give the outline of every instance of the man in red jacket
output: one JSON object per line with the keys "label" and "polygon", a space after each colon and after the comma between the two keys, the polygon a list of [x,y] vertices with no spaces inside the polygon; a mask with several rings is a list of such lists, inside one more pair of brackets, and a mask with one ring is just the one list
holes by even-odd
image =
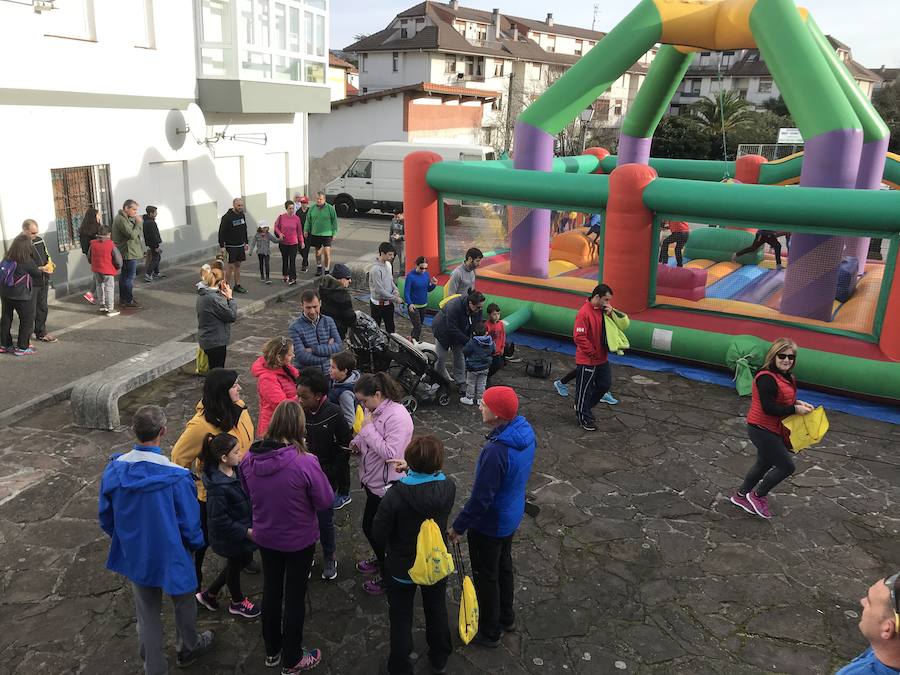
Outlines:
{"label": "man in red jacket", "polygon": [[576,367],[577,371],[576,398],[576,408],[578,420],[582,428],[589,431],[595,431],[597,427],[593,409],[611,387],[611,376],[604,322],[604,316],[612,313],[613,309],[611,305],[612,289],[603,283],[594,288],[589,298],[581,308],[575,318],[573,336],[576,347]]}

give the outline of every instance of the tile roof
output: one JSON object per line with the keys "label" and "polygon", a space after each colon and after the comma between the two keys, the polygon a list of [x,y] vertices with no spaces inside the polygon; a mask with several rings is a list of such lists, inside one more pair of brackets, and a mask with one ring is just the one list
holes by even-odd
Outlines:
{"label": "tile roof", "polygon": [[[488,102],[498,97],[501,93],[492,91],[470,88],[452,86],[426,82],[422,82],[349,97],[341,100],[332,102],[332,108],[351,104],[376,100],[407,93],[424,93],[482,99]],[[348,84],[348,93],[351,88]]]}
{"label": "tile roof", "polygon": [[339,68],[347,70],[355,70],[356,68],[354,65],[330,52],[329,53],[329,67],[335,68]]}
{"label": "tile roof", "polygon": [[541,21],[519,17],[509,16],[510,21],[520,24],[532,30],[547,33],[551,33],[573,37],[598,41],[607,35],[602,32],[555,23],[551,25]]}
{"label": "tile roof", "polygon": [[900,76],[900,68],[889,68],[882,66],[877,69],[871,69],[873,73],[879,77],[883,82],[890,83],[897,81]]}

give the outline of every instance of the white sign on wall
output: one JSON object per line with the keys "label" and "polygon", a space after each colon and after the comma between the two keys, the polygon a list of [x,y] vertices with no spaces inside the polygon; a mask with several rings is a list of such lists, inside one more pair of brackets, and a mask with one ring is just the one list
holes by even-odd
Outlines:
{"label": "white sign on wall", "polygon": [[779,130],[777,142],[779,144],[803,144],[804,140],[799,129],[795,128],[780,128]]}

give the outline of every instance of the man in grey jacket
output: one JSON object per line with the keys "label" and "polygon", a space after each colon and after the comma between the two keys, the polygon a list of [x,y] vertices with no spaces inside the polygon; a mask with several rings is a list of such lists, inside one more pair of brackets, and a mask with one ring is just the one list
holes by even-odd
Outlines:
{"label": "man in grey jacket", "polygon": [[463,264],[456,268],[451,275],[447,285],[446,298],[458,294],[466,295],[475,290],[476,278],[476,271],[483,259],[483,254],[481,250],[473,247],[467,250]]}
{"label": "man in grey jacket", "polygon": [[394,281],[391,264],[395,256],[395,248],[390,242],[384,242],[379,245],[378,252],[378,260],[369,271],[370,307],[371,316],[379,326],[384,322],[385,330],[389,333],[395,333],[394,308],[394,301],[402,303],[398,288]]}

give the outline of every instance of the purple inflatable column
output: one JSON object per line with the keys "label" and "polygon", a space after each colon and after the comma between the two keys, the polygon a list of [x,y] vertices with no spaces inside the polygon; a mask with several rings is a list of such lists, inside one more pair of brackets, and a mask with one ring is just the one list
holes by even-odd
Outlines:
{"label": "purple inflatable column", "polygon": [[[876,190],[880,189],[885,166],[887,152],[890,140],[889,135],[884,138],[866,143],[863,146],[856,188],[864,190]],[[869,249],[870,237],[862,238],[848,238],[846,244],[846,253],[857,258],[859,262],[858,274],[864,274]]]}
{"label": "purple inflatable column", "polygon": [[[510,273],[514,275],[547,278],[548,274],[550,247],[550,211],[546,209],[525,209],[512,206],[509,210],[510,216]],[[519,121],[515,126],[514,168],[549,172],[552,168],[554,141],[554,137],[543,130]]]}
{"label": "purple inflatable column", "polygon": [[649,162],[652,138],[644,138],[631,136],[622,132],[620,136],[618,150],[617,166],[622,166],[626,164],[635,164],[648,165]]}
{"label": "purple inflatable column", "polygon": [[[792,238],[780,313],[826,321],[831,320],[839,269],[844,247],[844,237],[795,233]],[[819,187],[852,189],[856,186],[863,141],[862,130],[840,129],[821,134],[807,141],[800,183],[804,187]]]}

